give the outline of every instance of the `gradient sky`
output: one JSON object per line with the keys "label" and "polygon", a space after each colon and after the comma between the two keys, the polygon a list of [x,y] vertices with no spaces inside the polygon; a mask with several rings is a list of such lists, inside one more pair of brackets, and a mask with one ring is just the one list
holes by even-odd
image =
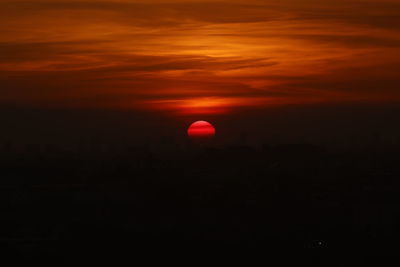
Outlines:
{"label": "gradient sky", "polygon": [[58,107],[90,107],[156,110],[189,114],[227,113],[240,108],[257,108],[277,105],[317,103],[397,103],[400,99],[400,0],[288,0],[274,1],[248,0],[244,1],[166,0],[41,0],[1,0],[0,7],[0,106]]}

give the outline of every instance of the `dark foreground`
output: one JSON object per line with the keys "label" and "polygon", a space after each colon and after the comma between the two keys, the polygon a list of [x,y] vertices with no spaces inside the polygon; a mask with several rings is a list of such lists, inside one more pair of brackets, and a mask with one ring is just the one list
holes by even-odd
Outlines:
{"label": "dark foreground", "polygon": [[304,145],[289,145],[254,149],[243,147],[216,149],[197,148],[192,151],[166,153],[159,155],[139,149],[95,157],[86,155],[56,152],[25,155],[3,155],[1,163],[0,197],[0,240],[2,260],[12,260],[14,266],[38,263],[42,266],[95,266],[99,264],[114,266],[234,266],[382,266],[395,260],[387,250],[385,255],[376,252],[399,247],[400,204],[400,161],[398,149],[363,149],[332,152],[319,147]]}

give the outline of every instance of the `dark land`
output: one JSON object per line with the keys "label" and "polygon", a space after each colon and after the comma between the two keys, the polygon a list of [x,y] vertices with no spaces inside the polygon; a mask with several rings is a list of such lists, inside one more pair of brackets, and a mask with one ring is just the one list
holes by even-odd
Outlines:
{"label": "dark land", "polygon": [[216,148],[195,145],[188,150],[157,154],[139,147],[100,156],[62,151],[55,148],[52,153],[4,154],[1,163],[1,186],[0,241],[2,254],[19,265],[37,262],[43,265],[62,266],[78,266],[86,262],[115,264],[128,263],[139,266],[166,265],[212,265],[223,266],[231,264],[249,266],[259,261],[265,266],[364,266],[368,264],[382,262],[382,258],[367,252],[395,245],[399,239],[399,179],[400,169],[399,148],[373,148],[361,150],[331,151],[319,146],[304,144],[288,144],[253,148],[243,146]]}

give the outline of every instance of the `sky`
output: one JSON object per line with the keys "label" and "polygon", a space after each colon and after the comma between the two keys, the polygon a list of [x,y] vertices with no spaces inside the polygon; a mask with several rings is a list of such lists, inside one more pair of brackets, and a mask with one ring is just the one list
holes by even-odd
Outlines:
{"label": "sky", "polygon": [[131,109],[174,114],[178,116],[216,114],[226,115],[241,109],[252,110],[285,105],[373,103],[378,104],[397,103],[400,99],[400,0],[283,0],[279,1],[241,0],[85,0],[1,0],[0,7],[0,106],[7,107]]}

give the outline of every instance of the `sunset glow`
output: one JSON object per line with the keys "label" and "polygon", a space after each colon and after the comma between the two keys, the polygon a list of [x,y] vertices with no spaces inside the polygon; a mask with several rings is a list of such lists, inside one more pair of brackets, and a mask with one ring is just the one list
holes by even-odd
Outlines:
{"label": "sunset glow", "polygon": [[1,25],[0,46],[0,79],[2,91],[1,104],[15,106],[100,107],[146,109],[183,114],[226,114],[236,109],[288,104],[324,102],[391,102],[400,100],[398,68],[400,61],[400,2],[387,0],[348,1],[330,0],[320,2],[309,0],[288,0],[273,2],[254,0],[244,1],[162,0],[96,0],[84,1],[14,0],[0,2]]}
{"label": "sunset glow", "polygon": [[[399,245],[400,204],[400,0],[0,0],[0,184],[2,205],[0,238],[3,262],[12,262],[16,266],[80,266],[98,266],[105,263],[111,266],[350,266],[395,266],[396,254],[367,253],[381,248],[388,253]],[[289,251],[300,251],[299,256],[289,256]]]}

